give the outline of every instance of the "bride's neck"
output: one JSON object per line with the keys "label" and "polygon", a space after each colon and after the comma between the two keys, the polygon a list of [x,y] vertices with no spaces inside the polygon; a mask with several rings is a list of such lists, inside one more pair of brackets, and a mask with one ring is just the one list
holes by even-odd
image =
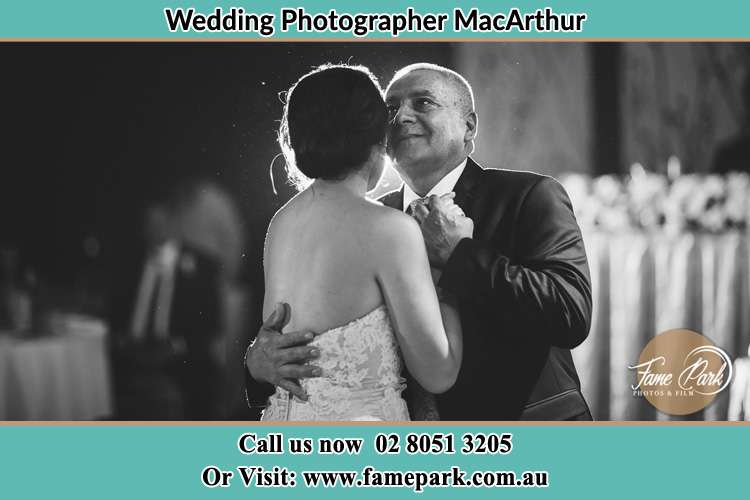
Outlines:
{"label": "bride's neck", "polygon": [[354,173],[341,180],[334,180],[316,179],[311,186],[312,193],[316,196],[326,197],[329,198],[347,196],[361,198],[365,197],[369,181],[358,174]]}

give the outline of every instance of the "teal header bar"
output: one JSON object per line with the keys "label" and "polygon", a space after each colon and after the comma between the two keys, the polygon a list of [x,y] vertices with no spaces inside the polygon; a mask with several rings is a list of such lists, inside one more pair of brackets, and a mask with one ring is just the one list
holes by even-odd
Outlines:
{"label": "teal header bar", "polygon": [[[716,498],[722,494],[734,497],[746,488],[747,451],[750,447],[749,426],[636,425],[536,426],[503,425],[459,426],[264,426],[250,424],[223,426],[0,426],[0,497],[32,499],[66,498],[87,499],[181,498],[354,498],[446,498]],[[354,473],[352,485],[344,485],[342,473]]]}
{"label": "teal header bar", "polygon": [[506,1],[450,2],[435,0],[361,2],[341,1],[191,1],[131,0],[127,2],[84,0],[40,0],[26,2],[3,0],[0,16],[0,39],[58,39],[89,40],[149,39],[168,40],[196,39],[291,40],[307,39],[440,40],[537,39],[561,40],[574,39],[750,39],[750,2],[739,0],[715,0],[711,2],[687,2],[675,0],[630,0],[626,2],[591,0]]}

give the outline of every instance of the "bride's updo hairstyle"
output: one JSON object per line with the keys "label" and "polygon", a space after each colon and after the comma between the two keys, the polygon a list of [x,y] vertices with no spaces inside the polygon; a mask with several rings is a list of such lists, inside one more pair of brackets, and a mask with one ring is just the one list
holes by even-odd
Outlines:
{"label": "bride's updo hairstyle", "polygon": [[278,140],[285,158],[290,179],[297,187],[303,187],[312,179],[338,180],[343,178],[361,166],[369,157],[373,145],[384,144],[388,117],[381,89],[375,77],[365,66],[323,65],[301,77],[288,91],[278,135]]}

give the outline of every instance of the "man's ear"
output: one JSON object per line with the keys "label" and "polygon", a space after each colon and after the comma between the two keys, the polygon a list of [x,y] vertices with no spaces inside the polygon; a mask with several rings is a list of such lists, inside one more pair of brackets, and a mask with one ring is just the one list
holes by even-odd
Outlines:
{"label": "man's ear", "polygon": [[464,138],[465,149],[468,155],[473,154],[475,147],[474,141],[477,135],[478,129],[478,118],[476,112],[472,111],[467,114],[465,118],[466,130]]}
{"label": "man's ear", "polygon": [[464,138],[464,142],[467,143],[474,140],[476,138],[478,130],[478,118],[477,113],[473,111],[468,113],[465,117],[465,122],[467,129]]}

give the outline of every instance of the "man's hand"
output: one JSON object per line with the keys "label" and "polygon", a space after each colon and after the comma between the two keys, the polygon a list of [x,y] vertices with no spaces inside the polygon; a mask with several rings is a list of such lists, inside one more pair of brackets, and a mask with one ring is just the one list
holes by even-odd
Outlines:
{"label": "man's hand", "polygon": [[304,364],[320,356],[318,350],[307,345],[315,336],[313,332],[305,330],[285,333],[280,333],[291,317],[290,305],[283,303],[279,303],[272,314],[266,319],[246,354],[245,364],[251,375],[257,381],[270,383],[286,390],[303,400],[307,400],[308,396],[299,384],[298,379],[316,377],[322,375],[319,367]]}
{"label": "man's hand", "polygon": [[431,195],[426,206],[420,205],[415,208],[414,215],[419,222],[425,242],[430,263],[437,268],[442,268],[462,238],[473,238],[474,223],[470,218],[466,217],[460,207],[453,202],[454,193],[441,196]]}

